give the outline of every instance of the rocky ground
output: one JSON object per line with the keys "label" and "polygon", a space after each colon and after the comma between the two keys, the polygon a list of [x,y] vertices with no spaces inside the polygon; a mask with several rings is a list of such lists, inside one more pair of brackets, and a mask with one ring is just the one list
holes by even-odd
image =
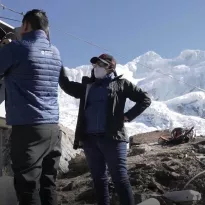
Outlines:
{"label": "rocky ground", "polygon": [[[151,196],[154,196],[160,200],[161,204],[166,205],[170,205],[175,204],[159,196],[170,190],[182,190],[188,181],[195,175],[204,170],[205,166],[205,138],[199,137],[194,141],[188,143],[170,147],[163,147],[157,144],[158,139],[160,135],[169,135],[168,131],[160,132],[154,132],[133,136],[130,141],[130,148],[128,152],[128,161],[127,163],[132,186],[135,196],[136,204]],[[95,203],[95,199],[92,182],[83,153],[72,160],[69,164],[70,171],[66,174],[60,174],[57,181],[59,201],[59,205],[74,205],[93,204]],[[202,199],[197,205],[205,205],[205,174],[197,178],[186,187],[186,189],[190,189],[198,191],[202,194]],[[110,192],[112,203],[112,205],[119,205],[118,201],[113,185],[110,179]]]}
{"label": "rocky ground", "polygon": [[[158,139],[160,135],[168,136],[170,131],[166,130],[164,131],[158,131],[137,135],[130,138],[130,148],[128,151],[128,158],[127,163],[130,179],[135,197],[136,204],[152,196],[153,196],[159,199],[162,205],[173,205],[174,203],[168,201],[164,198],[159,196],[168,191],[178,190],[182,190],[189,180],[197,174],[204,170],[205,166],[205,137],[200,137],[196,138],[195,141],[171,147],[158,145]],[[95,202],[95,197],[91,178],[83,152],[74,152],[72,148],[73,138],[73,132],[61,126],[62,144],[63,151],[62,155],[57,183],[59,205],[84,205],[82,204],[93,205]],[[9,140],[10,130],[1,130],[1,133],[4,137],[4,159],[3,163],[4,167],[4,175],[12,175],[12,172],[10,168],[9,149]],[[205,205],[205,174],[199,177],[198,177],[185,188],[199,191],[202,195],[202,199],[197,205]],[[112,205],[119,205],[118,200],[112,183],[110,179],[110,193]]]}

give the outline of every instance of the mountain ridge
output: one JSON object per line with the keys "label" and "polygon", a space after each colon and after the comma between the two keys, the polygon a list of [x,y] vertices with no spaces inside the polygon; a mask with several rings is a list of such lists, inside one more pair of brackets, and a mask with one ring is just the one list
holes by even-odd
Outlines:
{"label": "mountain ridge", "polygon": [[[183,51],[176,57],[172,59],[167,59],[163,58],[154,51],[150,51],[142,55],[135,58],[131,61],[123,65],[117,64],[116,70],[118,75],[123,74],[123,77],[127,79],[147,92],[152,100],[151,106],[140,116],[136,118],[133,122],[124,124],[128,129],[128,134],[131,135],[142,132],[153,131],[159,129],[170,129],[174,126],[195,126],[199,135],[205,135],[205,118],[205,107],[203,103],[205,96],[205,92],[197,90],[196,86],[205,90],[205,74],[204,70],[205,64],[205,51],[188,49]],[[60,89],[59,91],[60,115],[60,122],[74,131],[75,129],[78,111],[79,100],[73,98],[67,95]],[[83,76],[90,76],[92,65],[83,65],[75,68],[66,68],[69,79],[80,83]],[[129,109],[134,103],[127,99],[125,110]],[[167,73],[164,75],[160,72]]]}

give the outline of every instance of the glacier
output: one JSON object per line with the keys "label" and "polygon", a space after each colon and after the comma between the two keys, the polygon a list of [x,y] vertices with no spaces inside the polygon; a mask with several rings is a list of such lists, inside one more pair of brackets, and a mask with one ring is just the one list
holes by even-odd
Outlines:
{"label": "glacier", "polygon": [[[205,135],[205,92],[197,88],[205,89],[205,51],[197,50],[184,50],[176,57],[172,59],[167,59],[163,58],[152,50],[142,55],[123,65],[117,64],[116,70],[118,75],[123,74],[123,78],[127,79],[144,90],[147,91],[152,100],[152,104],[145,112],[130,123],[125,123],[129,136],[140,133],[164,129],[172,129],[179,126],[184,127],[188,127],[195,126],[197,136],[198,135]],[[79,100],[67,95],[59,87],[60,120],[60,123],[74,131],[76,124],[78,112]],[[67,75],[71,81],[81,82],[82,76],[90,76],[91,65],[85,65],[74,68],[66,68]],[[125,111],[129,109],[134,104],[128,99],[125,107]]]}

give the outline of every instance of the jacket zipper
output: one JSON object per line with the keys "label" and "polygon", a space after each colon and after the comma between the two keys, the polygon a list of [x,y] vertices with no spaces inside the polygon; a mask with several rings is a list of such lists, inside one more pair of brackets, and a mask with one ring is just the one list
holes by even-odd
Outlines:
{"label": "jacket zipper", "polygon": [[98,104],[96,108],[97,108],[97,117],[96,121],[97,125],[97,132],[99,130],[98,119],[99,111]]}
{"label": "jacket zipper", "polygon": [[[97,129],[99,132],[99,108],[97,108]],[[100,86],[100,90],[102,87],[103,86]],[[102,96],[101,95],[101,97],[102,97]]]}
{"label": "jacket zipper", "polygon": [[87,98],[90,90],[92,86],[92,84],[88,84],[86,87],[85,100],[84,106],[84,110],[85,110],[87,102]]}

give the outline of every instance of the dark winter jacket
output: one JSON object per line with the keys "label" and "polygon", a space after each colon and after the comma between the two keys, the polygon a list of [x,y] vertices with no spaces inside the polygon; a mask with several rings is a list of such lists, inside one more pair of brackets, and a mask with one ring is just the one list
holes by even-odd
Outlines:
{"label": "dark winter jacket", "polygon": [[58,92],[58,84],[60,72],[62,65],[59,52],[56,47],[52,46],[47,38],[45,32],[41,30],[37,30],[24,34],[22,41],[14,41],[0,49],[0,74],[4,75],[6,91],[6,116],[7,124],[12,125],[20,125],[46,123],[58,123],[59,119]]}
{"label": "dark winter jacket", "polygon": [[[106,117],[107,121],[106,124],[106,128],[105,137],[108,139],[123,141],[128,142],[128,136],[127,136],[124,124],[124,118],[125,116],[131,121],[141,114],[144,110],[150,106],[151,101],[146,92],[143,91],[139,88],[133,85],[132,83],[125,79],[121,78],[123,76],[118,76],[111,81],[108,86],[108,96]],[[69,81],[64,69],[61,70],[59,83],[63,91],[76,98],[80,99],[80,103],[77,123],[75,135],[74,145],[74,149],[80,148],[84,140],[86,140],[85,127],[85,108],[87,100],[88,93],[91,86],[94,80],[93,76],[90,78],[84,76],[81,83]],[[136,103],[128,112],[124,113],[125,102],[127,98]]]}
{"label": "dark winter jacket", "polygon": [[106,112],[107,108],[108,92],[107,86],[108,86],[110,82],[114,77],[114,75],[108,75],[103,79],[97,79],[92,85],[89,92],[87,97],[87,101],[85,109],[86,132],[88,134],[96,134],[103,133],[105,132],[106,124]]}

